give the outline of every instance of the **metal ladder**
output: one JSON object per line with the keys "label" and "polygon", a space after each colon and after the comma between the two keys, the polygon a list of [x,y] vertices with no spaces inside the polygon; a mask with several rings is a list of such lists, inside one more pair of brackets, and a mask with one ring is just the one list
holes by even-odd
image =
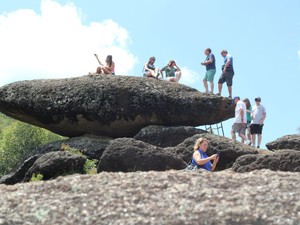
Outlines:
{"label": "metal ladder", "polygon": [[[219,135],[220,136],[224,136],[224,131],[222,121],[221,123],[217,123],[212,125],[205,125],[205,130],[209,132],[210,133]],[[215,132],[216,130],[216,133]]]}

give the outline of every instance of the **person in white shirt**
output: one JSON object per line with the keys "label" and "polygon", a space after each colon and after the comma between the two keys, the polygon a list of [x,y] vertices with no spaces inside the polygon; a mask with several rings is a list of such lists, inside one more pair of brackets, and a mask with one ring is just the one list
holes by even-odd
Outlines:
{"label": "person in white shirt", "polygon": [[252,136],[252,139],[253,147],[255,147],[256,140],[256,136],[257,134],[258,138],[257,148],[260,148],[260,146],[262,138],[262,131],[264,123],[264,121],[266,118],[266,111],[265,107],[261,105],[261,99],[262,98],[258,97],[254,99],[256,104],[253,108],[251,115],[252,119],[250,127],[250,131]]}
{"label": "person in white shirt", "polygon": [[247,120],[246,112],[247,112],[245,103],[243,101],[242,102],[238,96],[233,98],[233,100],[236,105],[235,110],[235,116],[234,123],[232,126],[232,130],[231,132],[233,141],[234,140],[236,140],[236,134],[234,133],[238,133],[239,137],[240,137],[244,140],[247,145],[251,145],[251,142],[245,135]]}

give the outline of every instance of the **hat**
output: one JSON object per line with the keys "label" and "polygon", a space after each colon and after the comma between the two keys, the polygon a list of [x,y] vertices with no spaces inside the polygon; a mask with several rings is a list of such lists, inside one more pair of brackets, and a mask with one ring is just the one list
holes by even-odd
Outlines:
{"label": "hat", "polygon": [[254,99],[256,100],[254,101],[258,101],[261,102],[261,98],[259,97],[258,97]]}

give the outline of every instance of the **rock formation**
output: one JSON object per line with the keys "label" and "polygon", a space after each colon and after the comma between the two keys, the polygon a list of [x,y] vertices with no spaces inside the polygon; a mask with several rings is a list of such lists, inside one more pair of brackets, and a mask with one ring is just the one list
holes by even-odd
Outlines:
{"label": "rock formation", "polygon": [[276,171],[278,170],[281,171],[300,172],[300,153],[299,151],[289,150],[280,150],[275,153],[266,155],[246,155],[239,157],[233,165],[232,169],[236,172],[247,172],[255,170],[268,169]]}
{"label": "rock formation", "polygon": [[10,84],[0,88],[0,111],[9,116],[28,123],[45,128],[58,134],[69,137],[80,136],[84,134],[91,134],[118,137],[134,136],[139,130],[148,125],[174,125],[195,126],[218,123],[234,116],[234,107],[229,99],[214,95],[201,93],[195,89],[183,85],[152,79],[147,79],[140,77],[118,76],[108,76],[104,75],[92,77],[86,76],[66,79],[22,81]]}
{"label": "rock formation", "polygon": [[277,139],[274,141],[267,143],[266,146],[269,150],[289,149],[296,150],[300,150],[300,135],[294,134],[296,135],[287,135]]}
{"label": "rock formation", "polygon": [[166,151],[162,148],[158,147],[130,138],[120,138],[112,141],[111,142],[104,152],[99,162],[98,168],[98,172],[106,171],[115,172],[122,171],[122,172],[145,171],[155,170],[156,171],[163,171],[173,169],[184,169],[186,166],[186,164],[181,158]]}
{"label": "rock formation", "polygon": [[164,126],[152,125],[144,128],[137,134],[134,137],[134,139],[138,140],[160,147],[172,147],[177,145],[184,141],[186,139],[195,135],[195,134],[208,133],[207,131],[195,128],[196,127],[182,126]]}

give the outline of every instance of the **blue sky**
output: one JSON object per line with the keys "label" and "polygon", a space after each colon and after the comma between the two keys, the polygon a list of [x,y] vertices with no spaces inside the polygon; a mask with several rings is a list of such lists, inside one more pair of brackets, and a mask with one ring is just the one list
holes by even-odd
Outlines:
{"label": "blue sky", "polygon": [[[300,0],[278,1],[239,1],[235,0],[219,1],[188,0],[184,1],[159,0],[145,1],[131,0],[91,1],[39,0],[28,1],[18,0],[11,0],[0,2],[0,85],[24,79],[55,78],[79,76],[93,70],[98,65],[92,53],[98,53],[102,59],[108,54],[112,54],[116,63],[116,73],[124,75],[140,75],[144,62],[152,55],[156,56],[156,66],[163,67],[169,59],[174,59],[183,70],[181,83],[192,86],[200,91],[204,90],[202,80],[206,69],[199,64],[205,57],[202,50],[210,46],[216,57],[217,73],[214,80],[216,84],[220,73],[223,60],[220,54],[221,49],[227,49],[234,59],[235,74],[233,88],[233,96],[238,95],[242,98],[248,97],[253,105],[255,97],[260,96],[267,111],[267,117],[264,128],[262,145],[284,135],[297,133],[300,125],[300,93],[299,89],[300,79]],[[232,120],[224,121],[225,136],[230,137]],[[227,96],[227,90],[224,86],[223,95]]]}

